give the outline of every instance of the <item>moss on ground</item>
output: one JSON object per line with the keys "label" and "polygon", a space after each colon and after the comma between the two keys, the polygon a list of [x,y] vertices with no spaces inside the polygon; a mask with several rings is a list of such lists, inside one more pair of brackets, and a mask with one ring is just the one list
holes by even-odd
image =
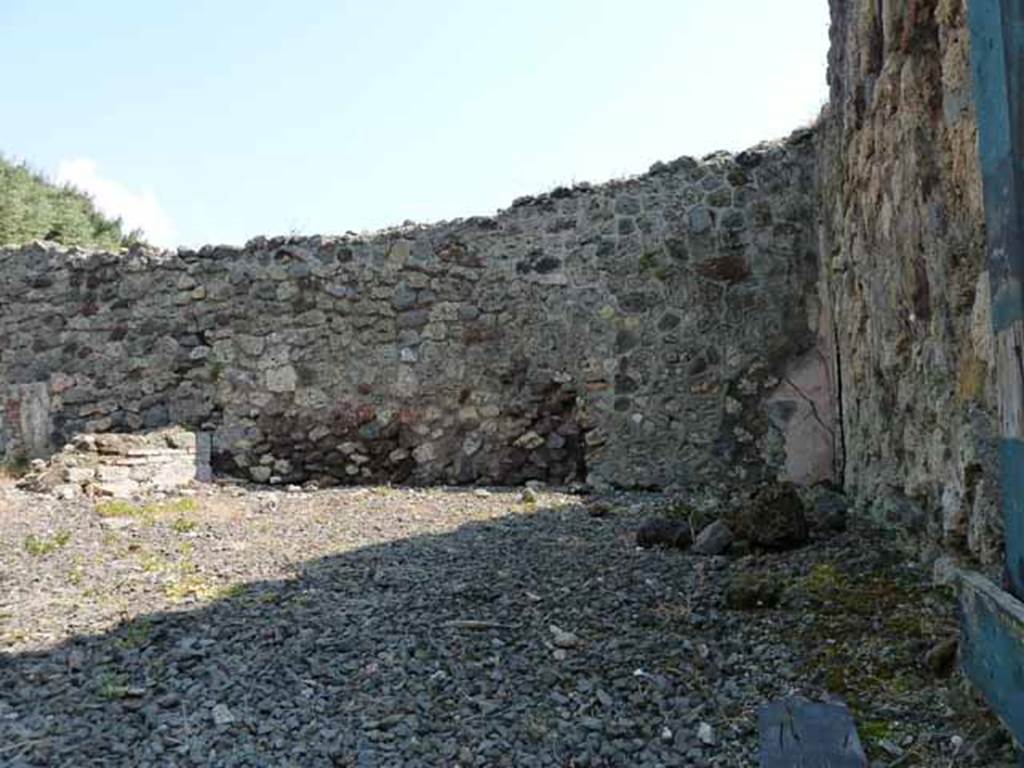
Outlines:
{"label": "moss on ground", "polygon": [[148,524],[153,524],[161,519],[177,515],[170,527],[176,532],[185,533],[194,529],[196,523],[185,516],[199,510],[199,503],[193,497],[183,497],[174,500],[141,504],[134,504],[126,500],[116,499],[103,502],[96,505],[96,513],[105,518],[137,518]]}
{"label": "moss on ground", "polygon": [[847,703],[855,716],[865,745],[871,755],[880,756],[879,745],[891,737],[892,725],[871,716],[877,701],[897,701],[914,691],[934,684],[931,674],[922,663],[922,651],[954,630],[948,611],[936,610],[940,603],[949,604],[951,597],[943,589],[929,586],[899,573],[897,568],[881,567],[862,574],[851,573],[838,563],[826,562],[813,566],[806,575],[793,581],[787,591],[787,600],[803,606],[807,619],[805,638],[805,662],[812,679]]}
{"label": "moss on ground", "polygon": [[691,537],[695,539],[697,534],[705,527],[715,520],[715,516],[707,512],[699,510],[687,504],[678,503],[669,506],[660,511],[659,516],[666,519],[685,523],[689,526]]}
{"label": "moss on ground", "polygon": [[66,546],[71,539],[72,536],[70,532],[65,530],[61,530],[50,536],[38,536],[34,534],[30,534],[26,536],[23,542],[23,548],[30,555],[36,557],[44,556],[52,554]]}
{"label": "moss on ground", "polygon": [[778,605],[786,586],[785,580],[778,575],[768,572],[733,573],[725,590],[725,606],[733,610],[749,610],[774,608]]}

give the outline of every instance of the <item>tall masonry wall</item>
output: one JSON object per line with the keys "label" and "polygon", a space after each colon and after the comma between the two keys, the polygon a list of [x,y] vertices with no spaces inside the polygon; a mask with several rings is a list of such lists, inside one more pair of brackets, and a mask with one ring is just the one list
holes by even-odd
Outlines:
{"label": "tall masonry wall", "polygon": [[821,273],[823,301],[835,332],[845,450],[845,485],[884,518],[907,527],[945,549],[961,551],[989,564],[1001,558],[996,408],[980,170],[970,68],[970,41],[966,21],[966,0],[932,0],[909,3],[892,0],[832,0],[832,42],[829,68],[830,104],[818,128],[820,189],[823,224]]}
{"label": "tall masonry wall", "polygon": [[175,423],[210,434],[214,467],[258,481],[515,483],[530,479],[635,487],[783,477],[808,482],[833,476],[835,432],[829,402],[828,368],[819,344],[813,136],[803,133],[732,156],[721,154],[657,165],[641,177],[594,187],[582,185],[519,201],[498,216],[395,229],[367,237],[255,239],[242,248],[207,247],[198,251],[86,253],[44,244],[0,252],[0,455],[43,455],[79,432],[147,430]]}

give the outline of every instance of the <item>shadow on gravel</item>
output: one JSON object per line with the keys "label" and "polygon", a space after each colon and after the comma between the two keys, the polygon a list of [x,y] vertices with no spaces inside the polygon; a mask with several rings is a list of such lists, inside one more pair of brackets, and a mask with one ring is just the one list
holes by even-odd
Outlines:
{"label": "shadow on gravel", "polygon": [[[402,765],[703,765],[712,752],[696,739],[699,721],[717,722],[719,764],[738,765],[737,750],[752,750],[754,723],[744,699],[754,684],[742,669],[729,679],[692,649],[703,641],[723,652],[744,641],[728,623],[701,622],[710,601],[695,583],[694,562],[677,552],[635,552],[630,519],[592,519],[578,508],[546,509],[463,527],[446,535],[417,537],[307,562],[292,579],[249,584],[200,609],[136,616],[105,635],[77,637],[46,652],[0,656],[0,766],[183,765],[235,766]],[[757,682],[751,706],[780,692]],[[551,624],[580,638],[578,647],[563,636],[557,649]]]}

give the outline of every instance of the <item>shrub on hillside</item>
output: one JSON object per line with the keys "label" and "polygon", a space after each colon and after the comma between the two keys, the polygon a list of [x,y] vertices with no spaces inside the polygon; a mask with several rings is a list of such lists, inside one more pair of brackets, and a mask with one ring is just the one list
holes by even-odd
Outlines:
{"label": "shrub on hillside", "polygon": [[23,164],[13,163],[0,156],[0,245],[18,245],[37,240],[48,240],[63,244],[94,248],[113,249],[139,241],[140,232],[124,233],[120,219],[110,219],[99,213],[89,195],[68,185],[55,185]]}

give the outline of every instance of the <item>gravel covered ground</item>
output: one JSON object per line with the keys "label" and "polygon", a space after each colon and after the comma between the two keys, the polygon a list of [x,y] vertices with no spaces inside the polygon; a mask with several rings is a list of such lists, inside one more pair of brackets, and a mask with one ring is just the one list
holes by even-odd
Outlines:
{"label": "gravel covered ground", "polygon": [[[291,493],[209,485],[192,496],[133,506],[57,500],[0,486],[0,766],[187,765],[220,766],[756,766],[756,707],[793,691],[817,699],[837,694],[850,704],[874,761],[891,766],[1009,766],[1006,738],[954,680],[938,678],[921,659],[956,626],[948,593],[927,586],[926,574],[886,547],[884,536],[862,527],[787,554],[701,558],[676,550],[637,550],[634,529],[659,501],[654,497],[621,497],[608,517],[591,518],[576,496],[540,491],[532,504],[513,491],[372,488]],[[725,594],[754,579],[780,605],[743,610],[727,608]]]}

